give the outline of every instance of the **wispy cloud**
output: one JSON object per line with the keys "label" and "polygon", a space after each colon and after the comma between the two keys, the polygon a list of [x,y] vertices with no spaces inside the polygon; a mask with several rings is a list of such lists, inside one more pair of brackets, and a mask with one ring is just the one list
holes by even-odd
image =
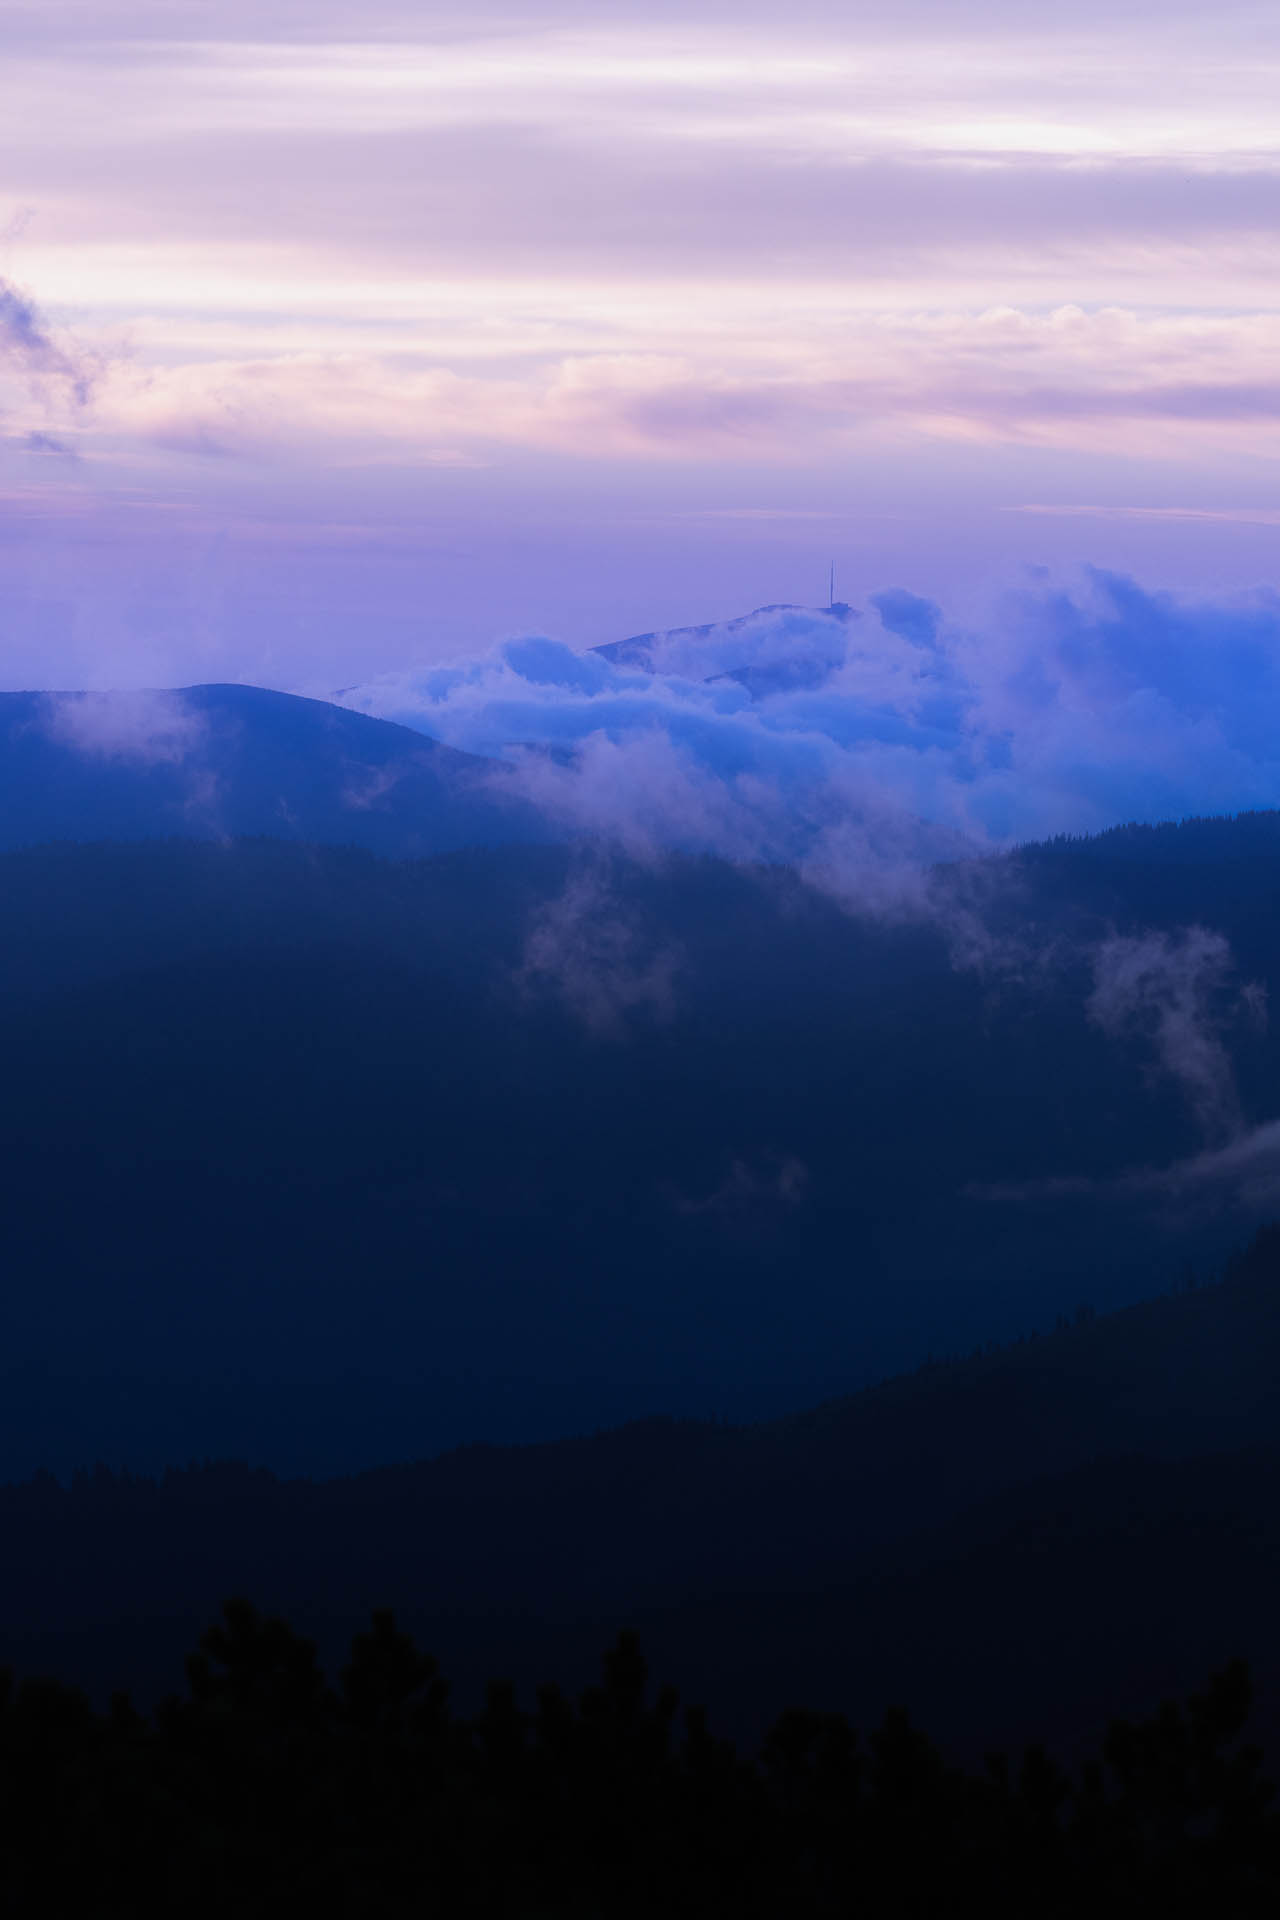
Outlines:
{"label": "wispy cloud", "polygon": [[1255,1218],[1273,1211],[1280,1203],[1280,1119],[1237,1131],[1229,1140],[1162,1167],[1138,1167],[1111,1178],[1067,1175],[1016,1182],[983,1183],[966,1188],[969,1198],[998,1205],[1030,1205],[1112,1197],[1158,1203],[1171,1224],[1204,1210],[1236,1209]]}
{"label": "wispy cloud", "polygon": [[1108,519],[1159,522],[1181,522],[1272,526],[1280,524],[1280,508],[1258,507],[1216,508],[1185,506],[1149,506],[1114,504],[1035,504],[1027,503],[1007,510],[1023,514],[1065,518]]}
{"label": "wispy cloud", "polygon": [[32,299],[9,281],[0,278],[0,361],[17,371],[30,385],[54,385],[62,396],[83,407],[89,401],[97,370],[91,358],[55,336]]}
{"label": "wispy cloud", "polygon": [[92,758],[144,766],[179,766],[189,762],[207,743],[207,723],[204,715],[189,706],[180,693],[164,691],[126,691],[109,693],[50,694],[44,702],[43,727],[51,741]]}
{"label": "wispy cloud", "polygon": [[[288,351],[248,358],[188,358],[153,367],[121,358],[97,381],[99,431],[198,455],[286,458],[308,448],[348,460],[386,447],[411,464],[462,465],[501,445],[577,457],[706,462],[733,452],[791,468],[826,450],[913,438],[1119,449],[1121,433],[1130,453],[1203,445],[1258,446],[1280,415],[1280,345],[1273,325],[1257,315],[1199,321],[1069,307],[1042,314],[1009,308],[942,315],[842,314],[837,341],[814,316],[789,324],[765,304],[746,300],[713,340],[701,341],[678,307],[644,316],[645,346],[625,312],[601,315],[597,330],[614,336],[607,349],[532,356],[515,372],[494,329],[492,364],[457,357],[451,366],[421,347],[392,361],[365,351]],[[822,520],[831,514],[819,508],[706,507],[705,518]],[[1027,513],[1095,511],[1029,505]],[[778,338],[789,338],[791,350],[780,364]]]}
{"label": "wispy cloud", "polygon": [[[1231,1059],[1222,1038],[1219,999],[1233,965],[1229,943],[1220,933],[1195,925],[1174,934],[1149,932],[1139,936],[1115,936],[1101,943],[1094,955],[1094,987],[1086,1006],[1090,1019],[1113,1037],[1135,1028],[1148,1034],[1163,1068],[1182,1086],[1210,1140],[1235,1138],[1241,1131],[1242,1117]],[[1255,989],[1251,1004],[1261,1013],[1263,1005]]]}
{"label": "wispy cloud", "polygon": [[639,1012],[651,1019],[666,1020],[674,1013],[681,960],[678,949],[667,937],[656,937],[620,899],[612,885],[606,861],[588,854],[574,868],[561,892],[538,911],[528,931],[517,985],[523,993],[558,999],[598,1036],[618,1040],[628,1033],[627,1018]]}
{"label": "wispy cloud", "polygon": [[73,447],[53,434],[38,430],[33,430],[24,435],[20,443],[24,452],[64,459],[74,459],[78,457]]}
{"label": "wispy cloud", "polygon": [[1256,1213],[1272,1209],[1280,1202],[1280,1119],[1237,1133],[1231,1140],[1164,1169],[1137,1172],[1125,1182],[1131,1190],[1189,1200],[1203,1199],[1215,1204],[1230,1203]]}
{"label": "wispy cloud", "polygon": [[727,1216],[757,1215],[763,1212],[794,1209],[804,1201],[809,1185],[809,1169],[795,1155],[762,1154],[750,1160],[734,1158],[724,1178],[711,1192],[700,1198],[678,1195],[675,1200],[676,1209],[682,1213]]}
{"label": "wispy cloud", "polygon": [[1177,1208],[1237,1206],[1256,1213],[1280,1200],[1280,1120],[1253,1126],[1246,1122],[1227,1039],[1231,1028],[1264,1031],[1268,1021],[1268,992],[1262,981],[1239,982],[1229,941],[1219,931],[1191,924],[1177,929],[1112,936],[1096,944],[1090,954],[1094,986],[1085,1004],[1088,1017],[1114,1040],[1140,1035],[1160,1072],[1180,1087],[1207,1142],[1201,1151],[1164,1167],[1139,1166],[1109,1177],[1070,1175],[973,1186],[970,1197],[994,1203],[1029,1204],[1113,1195],[1161,1201]]}

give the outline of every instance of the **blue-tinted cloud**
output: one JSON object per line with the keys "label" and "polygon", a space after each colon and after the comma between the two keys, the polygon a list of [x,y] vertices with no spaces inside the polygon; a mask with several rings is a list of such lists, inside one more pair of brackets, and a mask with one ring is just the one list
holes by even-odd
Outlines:
{"label": "blue-tinted cloud", "polygon": [[585,655],[544,637],[510,640],[477,661],[378,679],[344,694],[346,702],[504,762],[505,776],[562,822],[638,849],[683,846],[844,872],[862,868],[878,846],[894,868],[959,847],[993,848],[1055,832],[1095,830],[1117,822],[1280,804],[1280,596],[1268,590],[1226,602],[1194,602],[1146,589],[1127,577],[1094,571],[1073,591],[1041,586],[1010,597],[982,630],[950,624],[936,606],[898,589],[874,595],[865,615],[778,607],[725,625],[677,631]]}
{"label": "blue-tinted cloud", "polygon": [[[8,281],[0,278],[0,362],[14,366],[29,382],[55,381],[78,406],[86,404],[90,396],[94,369],[90,360],[56,338],[31,298]],[[38,432],[30,437],[35,441],[47,440],[43,450],[64,451]]]}

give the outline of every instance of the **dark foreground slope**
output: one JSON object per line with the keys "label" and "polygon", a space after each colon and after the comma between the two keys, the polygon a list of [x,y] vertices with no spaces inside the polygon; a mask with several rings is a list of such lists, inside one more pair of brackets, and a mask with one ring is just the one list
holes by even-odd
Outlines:
{"label": "dark foreground slope", "polygon": [[1262,1730],[1280,1733],[1280,1653],[1273,1633],[1280,1583],[1280,1238],[1272,1230],[1219,1286],[1178,1294],[964,1362],[931,1368],[788,1420],[744,1428],[655,1421],[571,1442],[514,1449],[479,1448],[332,1482],[285,1481],[232,1464],[188,1469],[151,1482],[97,1472],[64,1487],[47,1477],[0,1491],[6,1577],[0,1597],[0,1658],[97,1686],[128,1683],[146,1697],[177,1683],[181,1657],[224,1595],[241,1591],[296,1620],[332,1655],[373,1608],[386,1606],[445,1663],[467,1701],[486,1676],[585,1683],[602,1646],[623,1626],[637,1627],[658,1668],[731,1733],[750,1740],[788,1703],[843,1710],[865,1725],[895,1702],[916,1702],[948,1749],[965,1754],[1041,1736],[1070,1753],[1118,1711],[1145,1711],[1242,1653],[1256,1665]]}
{"label": "dark foreground slope", "polygon": [[552,1436],[646,1412],[759,1416],[957,1349],[1155,1291],[1188,1261],[1208,1271],[1269,1203],[1259,1179],[1150,1177],[1202,1154],[1203,1116],[1164,1056],[1159,997],[1113,1033],[1089,1016],[1095,943],[1106,934],[1206,924],[1226,937],[1236,960],[1195,990],[1190,1013],[1233,1090],[1241,1139],[1280,1112],[1280,1038],[1259,1026],[1260,992],[1280,978],[1280,911],[1271,846],[1246,822],[1218,824],[1204,853],[1177,863],[1115,862],[1109,842],[1038,851],[981,875],[985,925],[1035,961],[997,969],[955,964],[947,921],[884,925],[848,914],[784,874],[681,859],[652,870],[554,848],[476,849],[412,864],[270,842],[47,848],[0,860],[0,1140],[5,1262],[0,1468],[68,1470],[96,1457],[141,1468],[228,1451],[287,1470],[334,1472],[476,1439]]}
{"label": "dark foreground slope", "polygon": [[57,1683],[0,1684],[0,1880],[11,1911],[103,1914],[271,1917],[288,1910],[353,1919],[441,1912],[505,1920],[553,1914],[560,1920],[702,1920],[709,1912],[772,1920],[777,1916],[900,1916],[1131,1920],[1270,1915],[1280,1894],[1280,1816],[1266,1758],[1250,1738],[1248,1668],[1234,1662],[1200,1692],[1141,1721],[1114,1721],[1082,1766],[1064,1768],[1040,1747],[965,1770],[947,1762],[913,1720],[895,1710],[864,1737],[839,1714],[790,1709],[773,1724],[758,1754],[741,1754],[668,1686],[653,1688],[635,1636],[620,1635],[595,1682],[576,1696],[546,1685],[527,1706],[500,1680],[473,1714],[453,1711],[444,1678],[385,1613],[354,1637],[341,1674],[327,1682],[311,1645],[282,1622],[232,1602],[189,1659],[187,1688],[143,1717],[119,1694],[105,1715]]}
{"label": "dark foreground slope", "polygon": [[147,840],[173,835],[212,839],[267,834],[286,840],[362,846],[389,857],[413,857],[463,846],[549,840],[555,836],[533,810],[502,793],[494,763],[449,748],[419,733],[321,701],[252,686],[208,685],[161,693],[0,693],[0,850],[60,840]]}

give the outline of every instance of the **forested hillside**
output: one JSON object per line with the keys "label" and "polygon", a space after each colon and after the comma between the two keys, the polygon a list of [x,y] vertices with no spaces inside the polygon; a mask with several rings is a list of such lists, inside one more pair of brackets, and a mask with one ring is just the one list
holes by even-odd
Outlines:
{"label": "forested hillside", "polygon": [[[1012,861],[942,874],[930,917],[869,920],[777,871],[683,858],[649,868],[557,848],[472,850],[413,864],[271,842],[58,846],[0,861],[0,1137],[4,1150],[6,1365],[21,1373],[0,1416],[0,1467],[66,1469],[98,1455],[137,1467],[228,1450],[293,1469],[330,1471],[474,1438],[537,1436],[645,1412],[763,1415],[991,1337],[1004,1339],[1158,1289],[1188,1262],[1208,1272],[1267,1208],[1266,1184],[1160,1181],[1225,1137],[1169,1051],[1162,1021],[1195,925],[1219,943],[1178,1016],[1205,1044],[1240,1138],[1280,1110],[1280,1051],[1264,1017],[1280,922],[1265,821],[1169,830],[1177,860],[1120,859],[1124,838],[1030,850]],[[1130,1020],[1108,1026],[1092,1014],[1101,942],[1157,940],[1155,987]],[[957,955],[954,925],[979,911],[989,956]]]}

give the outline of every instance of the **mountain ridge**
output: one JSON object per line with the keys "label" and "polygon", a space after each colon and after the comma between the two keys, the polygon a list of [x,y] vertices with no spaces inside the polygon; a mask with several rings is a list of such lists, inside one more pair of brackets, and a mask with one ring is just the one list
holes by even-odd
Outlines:
{"label": "mountain ridge", "polygon": [[358,845],[391,857],[415,857],[469,845],[545,842],[559,837],[537,810],[502,788],[500,764],[459,751],[414,730],[306,696],[238,683],[207,683],[179,689],[110,693],[0,693],[0,851],[62,839],[147,839],[172,835],[215,840],[265,834],[288,840]]}

